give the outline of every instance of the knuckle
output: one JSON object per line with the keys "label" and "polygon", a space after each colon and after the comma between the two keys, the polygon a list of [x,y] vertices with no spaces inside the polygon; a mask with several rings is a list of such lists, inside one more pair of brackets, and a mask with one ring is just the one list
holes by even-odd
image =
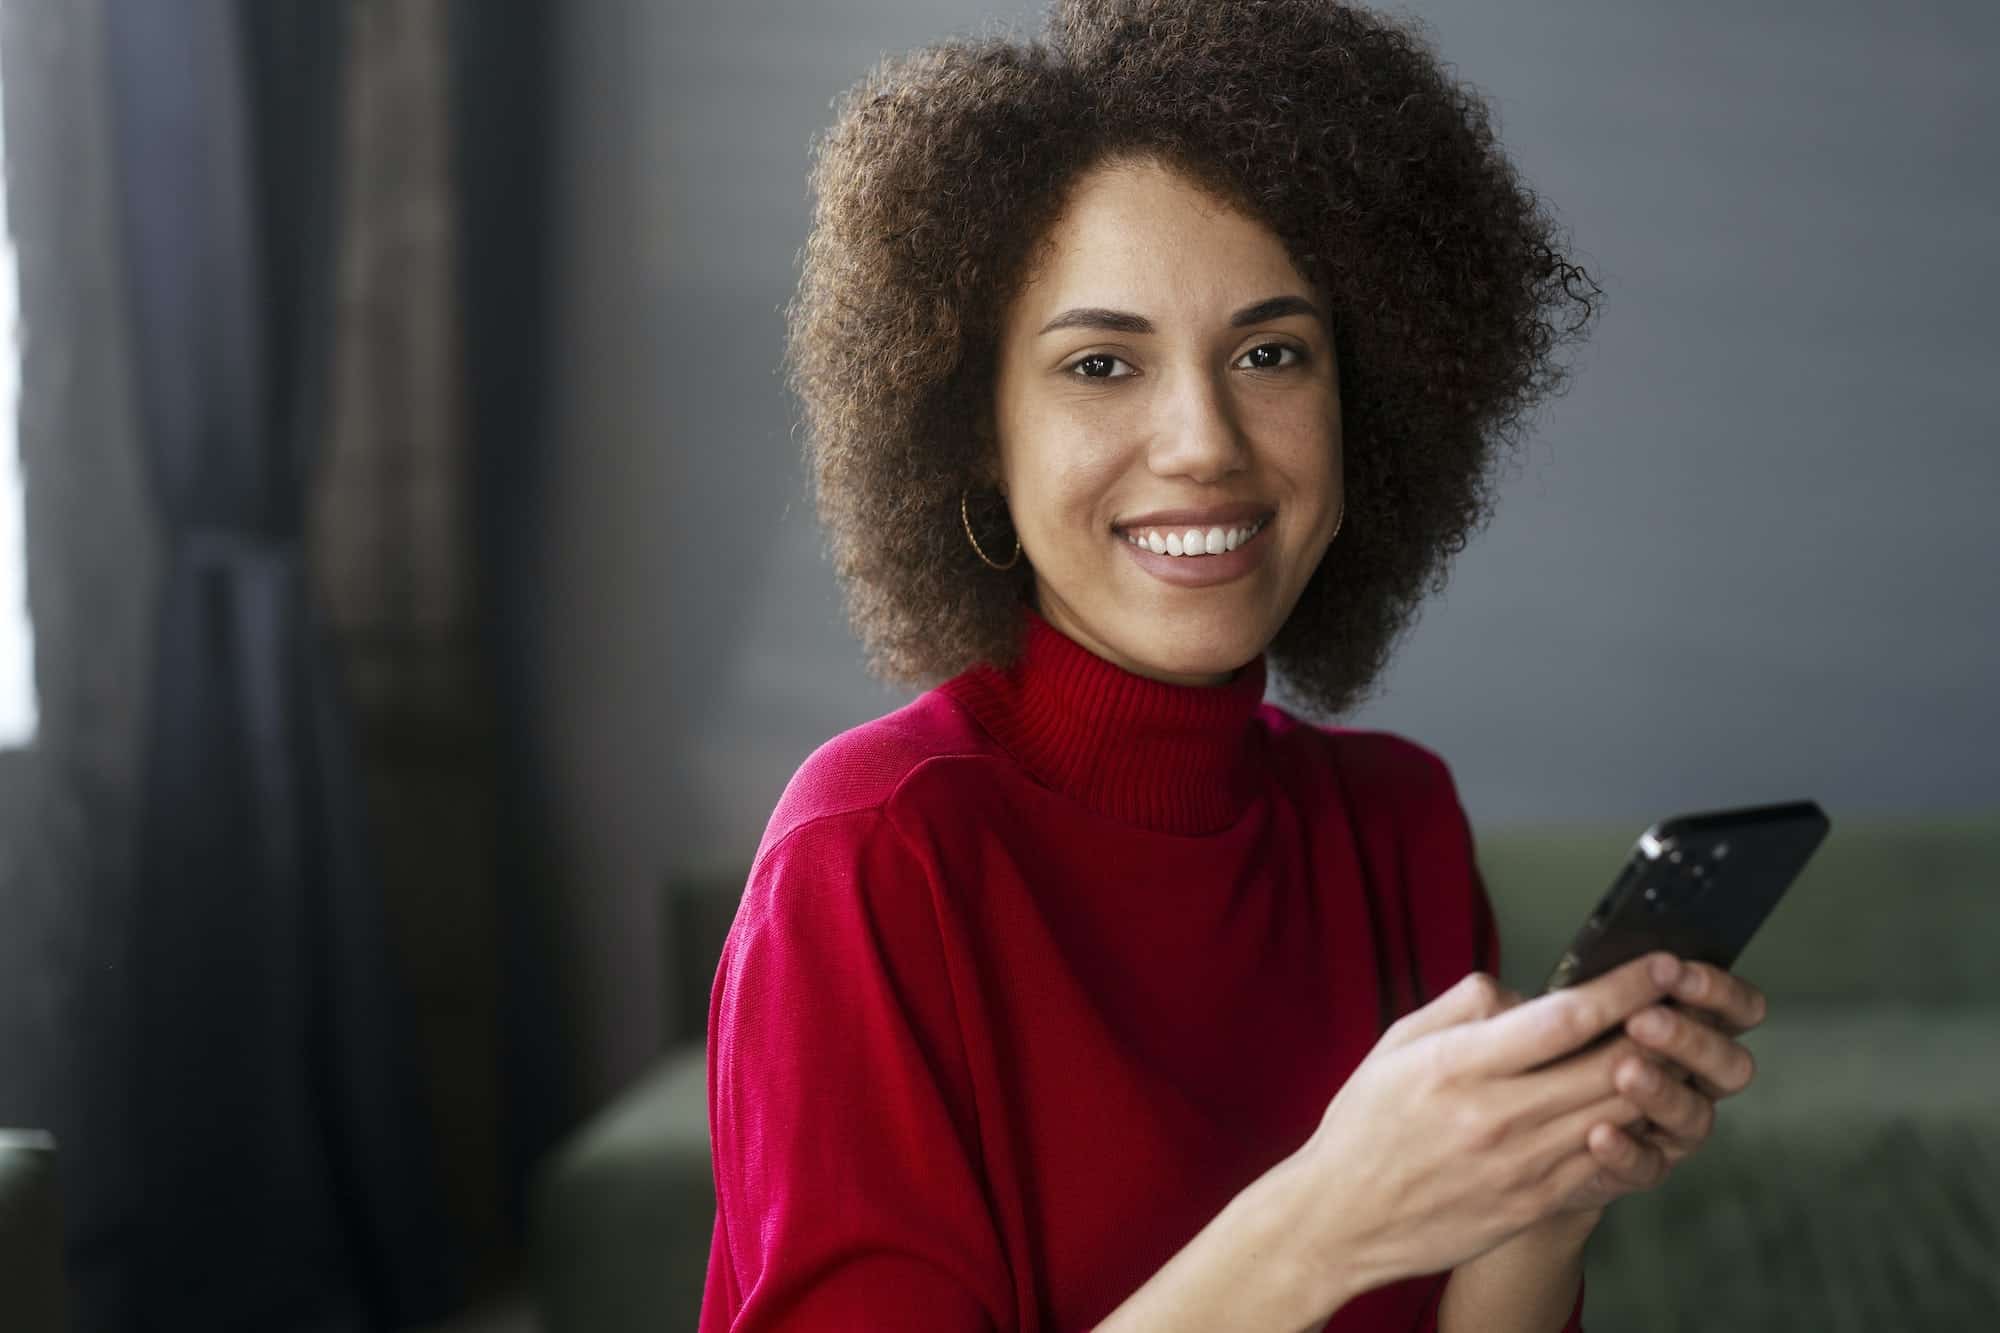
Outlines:
{"label": "knuckle", "polygon": [[1466,1104],[1459,1107],[1455,1117],[1455,1126],[1458,1137],[1472,1152],[1486,1152],[1499,1146],[1506,1136],[1506,1126],[1503,1119],[1474,1104]]}
{"label": "knuckle", "polygon": [[1412,1055],[1420,1079],[1428,1091],[1434,1091],[1444,1086],[1452,1077],[1455,1066],[1452,1043],[1435,1039],[1435,1033],[1433,1038],[1422,1042],[1413,1048]]}
{"label": "knuckle", "polygon": [[1556,1008],[1553,1020],[1562,1035],[1574,1043],[1580,1043],[1595,1035],[1602,1027],[1598,1008],[1584,995],[1565,996],[1565,1002]]}
{"label": "knuckle", "polygon": [[1474,971],[1461,982],[1471,992],[1471,1001],[1476,1011],[1483,1017],[1491,1017],[1503,1008],[1503,989],[1495,978],[1484,972]]}

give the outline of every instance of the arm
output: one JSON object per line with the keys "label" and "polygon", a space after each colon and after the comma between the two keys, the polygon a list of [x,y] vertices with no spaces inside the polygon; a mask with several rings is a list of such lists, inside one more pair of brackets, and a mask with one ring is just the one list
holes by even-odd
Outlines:
{"label": "arm", "polygon": [[704,1333],[774,1333],[778,1330],[864,1328],[881,1333],[972,1333],[1015,1326],[1018,1300],[997,1227],[987,1205],[969,1079],[925,876],[902,843],[871,810],[813,820],[760,854],[718,969],[709,1016],[709,1106],[718,1220],[700,1326]]}
{"label": "arm", "polygon": [[1452,1271],[1444,1291],[1435,1326],[1438,1333],[1577,1333],[1582,1333],[1581,1318],[1585,1244],[1598,1218],[1564,1216],[1523,1232]]}
{"label": "arm", "polygon": [[1366,1287],[1356,1274],[1328,1265],[1322,1256],[1310,1260],[1293,1248],[1292,1239],[1300,1234],[1290,1157],[1243,1190],[1177,1254],[1095,1328],[1092,1333],[1182,1333],[1227,1328],[1244,1333],[1290,1333],[1313,1328]]}

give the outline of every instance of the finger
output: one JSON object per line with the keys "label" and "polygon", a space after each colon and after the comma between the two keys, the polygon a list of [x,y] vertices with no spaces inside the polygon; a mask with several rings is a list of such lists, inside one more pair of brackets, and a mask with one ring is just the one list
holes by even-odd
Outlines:
{"label": "finger", "polygon": [[1503,986],[1490,974],[1473,970],[1429,1003],[1400,1017],[1385,1031],[1379,1044],[1402,1045],[1445,1029],[1487,1018],[1504,1012],[1521,1000],[1519,995]]}
{"label": "finger", "polygon": [[1663,952],[1655,952],[1631,961],[1591,981],[1528,1000],[1498,1013],[1488,1021],[1447,1036],[1465,1048],[1460,1053],[1470,1072],[1493,1075],[1528,1071],[1577,1050],[1667,994],[1672,983],[1656,980],[1651,969],[1656,960],[1668,960],[1678,972],[1678,960]]}
{"label": "finger", "polygon": [[1649,1189],[1658,1185],[1665,1177],[1670,1166],[1666,1154],[1656,1145],[1643,1138],[1636,1138],[1607,1123],[1595,1127],[1589,1135],[1588,1148],[1602,1169],[1613,1177],[1614,1183],[1633,1189]]}
{"label": "finger", "polygon": [[1600,1200],[1599,1207],[1633,1191],[1633,1187],[1603,1168],[1603,1164],[1588,1147],[1579,1143],[1573,1144],[1570,1151],[1539,1178],[1539,1187],[1551,1203],[1569,1200],[1579,1192],[1587,1189]]}
{"label": "finger", "polygon": [[1639,1107],[1652,1125],[1690,1149],[1705,1142],[1712,1130],[1715,1114],[1714,1101],[1650,1062],[1636,1058],[1624,1061],[1617,1073],[1617,1086],[1624,1099]]}
{"label": "finger", "polygon": [[1653,1006],[1626,1021],[1625,1032],[1650,1051],[1669,1058],[1692,1074],[1695,1087],[1717,1101],[1741,1093],[1755,1077],[1755,1061],[1748,1049],[1712,1027],[1672,1010]]}
{"label": "finger", "polygon": [[1615,1126],[1630,1138],[1659,1147],[1670,1166],[1699,1147],[1699,1142],[1686,1142],[1648,1118],[1641,1102],[1614,1089],[1586,1104],[1547,1119],[1538,1125],[1522,1156],[1536,1170],[1546,1170],[1567,1155],[1590,1152],[1586,1143],[1591,1132],[1602,1123]]}
{"label": "finger", "polygon": [[1545,1172],[1566,1157],[1581,1152],[1588,1155],[1587,1137],[1596,1126],[1603,1123],[1638,1126],[1644,1123],[1643,1111],[1635,1102],[1614,1092],[1592,1099],[1588,1104],[1551,1118],[1536,1129],[1525,1156],[1534,1171]]}
{"label": "finger", "polygon": [[1710,964],[1690,960],[1684,961],[1682,975],[1673,988],[1673,997],[1692,1010],[1714,1014],[1720,1021],[1720,1026],[1732,1036],[1754,1029],[1763,1022],[1768,1012],[1768,1002],[1761,990],[1746,981]]}

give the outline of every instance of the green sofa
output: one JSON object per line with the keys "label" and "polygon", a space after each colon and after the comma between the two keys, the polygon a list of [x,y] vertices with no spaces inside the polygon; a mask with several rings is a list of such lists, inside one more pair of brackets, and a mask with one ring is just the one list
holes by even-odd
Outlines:
{"label": "green sofa", "polygon": [[62,1261],[62,1229],[57,1186],[55,1140],[44,1131],[0,1128],[0,1329],[10,1333],[57,1333],[66,1327],[67,1294]]}
{"label": "green sofa", "polygon": [[[1615,1204],[1589,1248],[1586,1325],[1595,1333],[1756,1330],[1941,1332],[2000,1328],[2000,816],[1923,822],[1852,821],[1835,815],[1834,832],[1736,968],[1771,997],[1771,1018],[1745,1039],[1758,1059],[1759,1078],[1746,1095],[1724,1103],[1711,1144],[1658,1189]],[[645,1079],[588,1123],[544,1163],[534,1189],[533,1279],[547,1333],[659,1333],[696,1327],[714,1207],[706,1134],[701,1014],[740,880],[725,876],[668,891],[680,1042]],[[1635,829],[1496,830],[1480,836],[1480,859],[1502,924],[1504,981],[1532,994],[1629,849]]]}

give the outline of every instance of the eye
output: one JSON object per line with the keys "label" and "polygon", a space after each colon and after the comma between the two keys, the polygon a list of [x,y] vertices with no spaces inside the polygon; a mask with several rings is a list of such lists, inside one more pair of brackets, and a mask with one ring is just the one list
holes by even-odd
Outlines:
{"label": "eye", "polygon": [[[1280,369],[1285,364],[1297,364],[1303,362],[1304,356],[1298,348],[1285,344],[1264,344],[1251,349],[1243,359],[1255,359],[1257,363],[1248,368],[1255,369]],[[1290,353],[1293,358],[1292,363],[1280,363],[1274,354]]]}
{"label": "eye", "polygon": [[1127,365],[1119,358],[1105,353],[1095,353],[1081,358],[1069,367],[1069,372],[1081,378],[1105,379],[1128,377],[1111,373],[1110,369],[1111,365]]}

